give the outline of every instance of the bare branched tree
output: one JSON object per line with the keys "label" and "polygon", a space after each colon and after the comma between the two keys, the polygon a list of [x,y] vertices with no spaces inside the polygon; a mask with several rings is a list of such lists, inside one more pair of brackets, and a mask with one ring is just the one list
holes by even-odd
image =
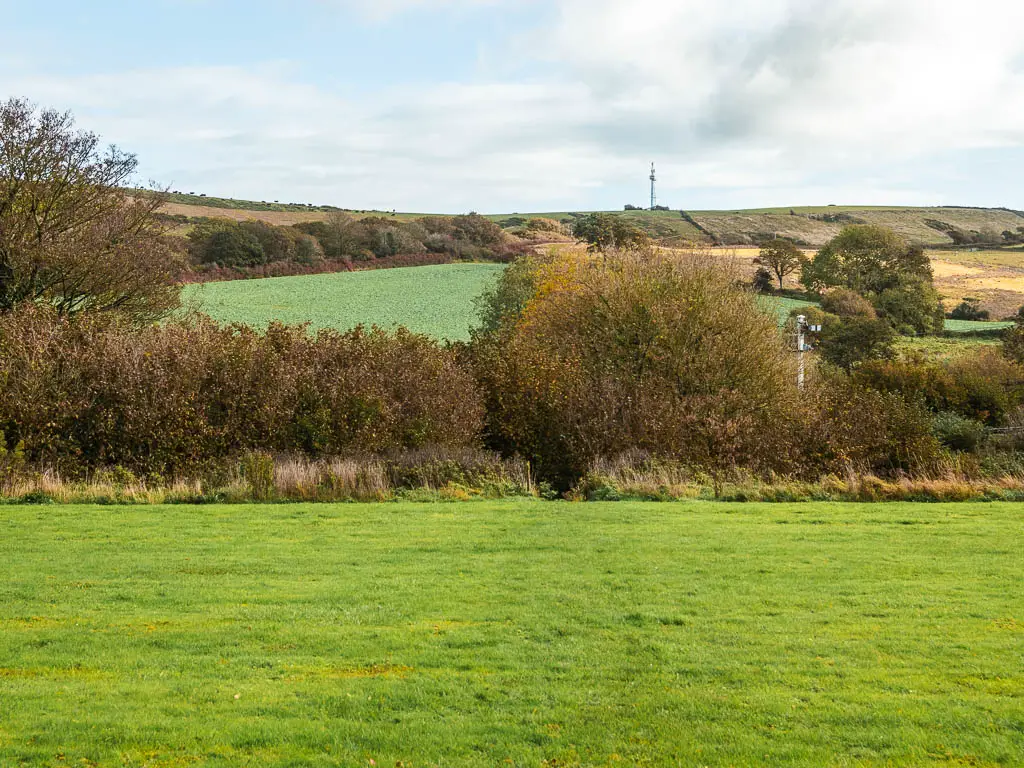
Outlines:
{"label": "bare branched tree", "polygon": [[119,312],[140,323],[160,318],[178,305],[179,288],[174,284],[177,258],[154,214],[167,199],[159,189],[138,193],[129,189],[137,166],[136,157],[112,147],[102,148],[96,134],[76,129],[71,114],[39,109],[25,100],[13,99],[0,103],[0,311],[7,311],[24,302],[50,303],[60,314],[70,315],[84,311]]}

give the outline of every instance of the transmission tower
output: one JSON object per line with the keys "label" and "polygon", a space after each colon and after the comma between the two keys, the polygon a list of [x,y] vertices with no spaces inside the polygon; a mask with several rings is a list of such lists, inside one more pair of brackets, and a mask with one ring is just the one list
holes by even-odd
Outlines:
{"label": "transmission tower", "polygon": [[655,210],[657,204],[656,189],[656,181],[657,179],[655,169],[655,165],[652,161],[650,180],[651,184],[650,207],[651,211]]}

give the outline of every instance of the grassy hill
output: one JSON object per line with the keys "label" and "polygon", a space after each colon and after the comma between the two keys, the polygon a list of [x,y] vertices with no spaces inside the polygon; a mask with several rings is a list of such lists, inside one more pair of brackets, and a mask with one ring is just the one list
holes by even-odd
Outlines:
{"label": "grassy hill", "polygon": [[[849,223],[871,223],[889,227],[916,243],[933,247],[952,246],[951,229],[971,233],[1015,231],[1024,224],[1024,213],[1002,208],[851,206],[820,206],[816,207],[772,208],[726,211],[613,211],[609,213],[628,219],[665,245],[681,244],[685,242],[710,241],[722,245],[748,245],[776,235],[792,238],[810,247],[821,246]],[[345,210],[337,207],[248,201],[175,194],[164,210],[168,213],[189,216],[220,216],[237,219],[259,219],[279,224],[321,220],[334,211]],[[581,213],[563,211],[501,214],[489,214],[488,218],[505,226],[513,226],[532,217],[546,217],[570,224]],[[383,215],[406,219],[424,214],[355,210],[345,211],[356,216]]]}
{"label": "grassy hill", "polygon": [[[1024,247],[955,248],[950,232],[1001,234],[1024,226],[1024,213],[1003,208],[856,206],[814,206],[723,211],[611,211],[643,229],[665,247],[681,247],[698,242],[712,242],[735,250],[749,262],[756,256],[756,243],[777,235],[792,238],[811,250],[822,245],[849,223],[870,223],[890,227],[912,241],[929,247],[938,287],[951,307],[967,296],[977,297],[994,318],[1009,317],[1024,303]],[[237,220],[256,219],[281,226],[325,219],[340,208],[177,195],[163,209],[165,213],[186,217],[223,217]],[[488,214],[488,218],[510,229],[533,217],[550,218],[569,224],[582,213],[565,211]],[[392,216],[400,221],[415,218],[423,214],[351,210],[344,212],[357,216]],[[192,226],[183,220],[176,233],[185,235]]]}

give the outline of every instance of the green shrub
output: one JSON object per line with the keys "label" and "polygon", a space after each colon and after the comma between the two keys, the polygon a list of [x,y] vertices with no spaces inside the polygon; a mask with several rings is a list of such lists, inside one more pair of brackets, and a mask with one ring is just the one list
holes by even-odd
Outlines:
{"label": "green shrub", "polygon": [[774,284],[773,277],[770,271],[763,267],[759,267],[756,271],[752,283],[753,289],[759,293],[771,293],[774,289]]}
{"label": "green shrub", "polygon": [[980,298],[965,297],[960,304],[951,311],[948,315],[950,319],[970,321],[987,321],[990,317],[990,313],[986,310],[980,309]]}
{"label": "green shrub", "polygon": [[875,319],[877,315],[874,307],[868,299],[849,289],[843,288],[836,288],[823,295],[821,301],[821,309],[828,313],[842,318],[853,317],[871,319]]}
{"label": "green shrub", "polygon": [[823,360],[845,370],[849,370],[866,361],[887,358],[893,356],[896,339],[896,334],[887,321],[856,316],[852,316],[824,324],[820,337],[819,348]]}
{"label": "green shrub", "polygon": [[933,432],[941,443],[952,450],[970,453],[976,452],[985,439],[986,431],[984,425],[973,419],[967,418],[955,412],[940,412],[933,418]]}
{"label": "green shrub", "polygon": [[252,451],[243,455],[240,461],[241,476],[246,480],[249,485],[252,499],[256,501],[270,501],[273,495],[275,486],[274,470],[275,466],[273,457],[269,453],[262,451]]}
{"label": "green shrub", "polygon": [[906,335],[927,335],[941,333],[944,326],[945,319],[940,296],[930,281],[904,279],[897,284],[885,289],[874,297],[873,303],[880,316],[884,318],[900,333]]}

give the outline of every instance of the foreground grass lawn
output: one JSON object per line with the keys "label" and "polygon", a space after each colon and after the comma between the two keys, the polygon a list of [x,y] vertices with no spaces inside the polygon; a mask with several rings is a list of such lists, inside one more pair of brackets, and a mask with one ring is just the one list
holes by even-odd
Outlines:
{"label": "foreground grass lawn", "polygon": [[167,507],[0,507],[0,765],[232,766],[629,765],[1020,765],[1024,760],[1024,515],[1021,505],[853,505],[579,504],[501,502],[434,505]]}

